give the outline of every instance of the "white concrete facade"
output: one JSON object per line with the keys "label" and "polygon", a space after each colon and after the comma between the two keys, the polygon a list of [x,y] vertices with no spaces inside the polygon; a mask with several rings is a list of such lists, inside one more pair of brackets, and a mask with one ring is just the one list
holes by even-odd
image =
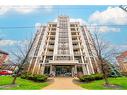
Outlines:
{"label": "white concrete facade", "polygon": [[29,55],[30,59],[30,62],[27,71],[32,73],[35,74],[50,74],[55,76],[59,76],[63,75],[64,76],[69,75],[73,76],[79,74],[77,73],[81,73],[85,75],[97,73],[99,72],[99,69],[97,63],[97,58],[94,53],[96,53],[92,45],[91,47],[91,43],[93,43],[92,37],[90,33],[85,25],[80,25],[80,22],[70,22],[70,20],[68,16],[59,16],[57,20],[57,22],[51,22],[46,25],[48,26],[40,26],[37,30],[37,32],[34,39],[34,43],[32,47],[31,51]]}

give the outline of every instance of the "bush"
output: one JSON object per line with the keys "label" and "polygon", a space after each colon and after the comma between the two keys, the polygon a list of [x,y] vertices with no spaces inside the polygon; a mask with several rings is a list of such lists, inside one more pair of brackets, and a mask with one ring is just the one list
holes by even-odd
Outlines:
{"label": "bush", "polygon": [[101,74],[94,74],[93,77],[94,75],[94,80],[99,80],[103,79],[103,75]]}
{"label": "bush", "polygon": [[31,74],[32,73],[25,73],[21,75],[21,78],[24,79],[28,79]]}
{"label": "bush", "polygon": [[79,80],[83,82],[87,82],[96,80],[100,80],[103,79],[103,75],[101,74],[94,74],[90,75],[84,75],[80,77],[79,76]]}
{"label": "bush", "polygon": [[26,79],[26,75],[24,74],[22,75],[21,76],[22,79]]}
{"label": "bush", "polygon": [[29,73],[25,73],[21,75],[21,78],[24,79],[32,80],[37,82],[41,82],[46,81],[48,77],[45,75],[38,75],[40,74],[33,75]]}
{"label": "bush", "polygon": [[35,80],[33,81],[43,82],[41,81],[46,81],[48,77],[45,75],[34,75],[33,79]]}
{"label": "bush", "polygon": [[27,79],[32,80],[34,80],[34,76],[32,74],[28,74]]}
{"label": "bush", "polygon": [[28,75],[30,75],[30,73],[23,73],[21,76],[22,79],[28,79]]}

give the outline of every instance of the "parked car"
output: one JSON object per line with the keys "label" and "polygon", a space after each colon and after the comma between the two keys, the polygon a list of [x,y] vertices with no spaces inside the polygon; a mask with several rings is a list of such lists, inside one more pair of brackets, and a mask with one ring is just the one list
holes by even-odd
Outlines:
{"label": "parked car", "polygon": [[12,71],[8,70],[2,70],[1,72],[0,70],[0,75],[12,75],[14,73]]}

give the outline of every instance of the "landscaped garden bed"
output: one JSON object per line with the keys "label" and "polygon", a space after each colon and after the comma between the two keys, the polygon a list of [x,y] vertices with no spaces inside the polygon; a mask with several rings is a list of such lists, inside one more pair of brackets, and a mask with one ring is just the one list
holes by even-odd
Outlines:
{"label": "landscaped garden bed", "polygon": [[93,74],[91,75],[84,75],[79,77],[79,80],[82,82],[88,82],[96,80],[102,80],[103,79],[103,75],[101,74]]}
{"label": "landscaped garden bed", "polygon": [[47,80],[48,76],[44,75],[37,74],[33,75],[30,73],[25,73],[21,75],[21,78],[24,79],[31,80],[37,82],[45,82]]}

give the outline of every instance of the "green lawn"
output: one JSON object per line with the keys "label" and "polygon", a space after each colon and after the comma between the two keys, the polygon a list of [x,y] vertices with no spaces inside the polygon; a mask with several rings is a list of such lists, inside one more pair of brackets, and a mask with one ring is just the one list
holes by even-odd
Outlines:
{"label": "green lawn", "polygon": [[[104,80],[99,80],[97,81],[92,81],[94,82],[80,84],[81,87],[91,90],[102,90],[100,89],[105,90],[103,89],[108,90],[113,90],[109,88],[106,88],[103,86],[104,82]],[[122,88],[118,88],[115,90],[123,90],[127,89],[127,77],[120,77],[116,78],[109,78],[110,85],[111,84],[115,84],[120,86]]]}
{"label": "green lawn", "polygon": [[[3,89],[5,88],[0,88],[0,90],[37,90],[41,89],[49,84],[46,82],[39,82],[41,83],[30,81],[31,80],[20,79],[22,78],[17,78],[16,83],[20,86],[18,87],[9,88]],[[7,85],[11,83],[13,78],[10,76],[0,76],[0,86],[5,85]]]}

